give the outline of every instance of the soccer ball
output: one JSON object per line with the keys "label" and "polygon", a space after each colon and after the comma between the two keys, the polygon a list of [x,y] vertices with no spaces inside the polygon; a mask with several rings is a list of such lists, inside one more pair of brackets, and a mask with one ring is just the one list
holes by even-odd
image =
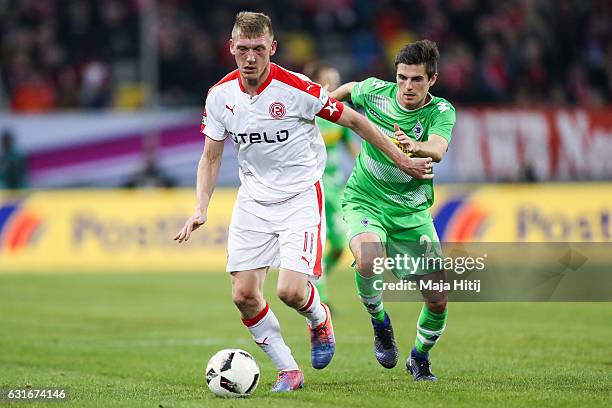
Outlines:
{"label": "soccer ball", "polygon": [[254,392],[258,385],[260,374],[259,368],[254,358],[246,351],[239,349],[225,349],[216,353],[209,361],[206,370],[206,382],[209,388],[215,395],[223,397],[238,397],[247,396]]}

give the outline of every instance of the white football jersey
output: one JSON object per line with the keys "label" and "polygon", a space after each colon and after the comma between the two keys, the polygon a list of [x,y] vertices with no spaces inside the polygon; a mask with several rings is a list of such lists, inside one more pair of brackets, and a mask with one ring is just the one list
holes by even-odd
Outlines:
{"label": "white football jersey", "polygon": [[232,139],[238,154],[239,174],[242,186],[253,200],[264,203],[277,203],[288,199],[311,188],[315,182],[321,178],[325,167],[326,151],[324,142],[314,120],[317,115],[334,122],[338,120],[343,110],[342,103],[331,98],[321,86],[308,80],[306,76],[289,71],[275,64],[271,64],[269,76],[259,89],[256,96],[251,97],[244,90],[238,70],[233,71],[211,88],[207,97],[202,121],[201,132],[212,139],[222,141],[229,135]]}

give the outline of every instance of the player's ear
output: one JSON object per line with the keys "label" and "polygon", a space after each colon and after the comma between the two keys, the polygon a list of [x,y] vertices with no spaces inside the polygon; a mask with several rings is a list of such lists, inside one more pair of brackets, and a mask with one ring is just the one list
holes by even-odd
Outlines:
{"label": "player's ear", "polygon": [[271,56],[273,56],[275,54],[277,47],[277,41],[275,40],[273,40],[271,44],[270,55]]}
{"label": "player's ear", "polygon": [[237,54],[236,53],[233,40],[231,37],[229,40],[229,49],[231,54],[233,55]]}
{"label": "player's ear", "polygon": [[434,85],[437,79],[438,75],[438,73],[434,73],[430,79],[429,81],[429,85],[430,87]]}

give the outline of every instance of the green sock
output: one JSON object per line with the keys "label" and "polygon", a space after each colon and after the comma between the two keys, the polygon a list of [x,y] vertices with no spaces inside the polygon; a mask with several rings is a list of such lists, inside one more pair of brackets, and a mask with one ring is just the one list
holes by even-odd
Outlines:
{"label": "green sock", "polygon": [[361,276],[355,269],[355,277],[359,296],[363,305],[371,316],[379,321],[383,321],[384,319],[385,313],[382,300],[382,290],[376,290],[374,287],[374,282],[383,280],[381,275],[375,275],[368,277]]}
{"label": "green sock", "polygon": [[429,311],[425,305],[423,305],[417,324],[417,329],[415,343],[415,347],[417,351],[423,354],[428,353],[431,348],[435,345],[445,328],[447,317],[447,309],[445,309],[443,313],[439,314]]}
{"label": "green sock", "polygon": [[319,293],[320,299],[320,301],[327,304],[329,299],[328,297],[327,286],[327,281],[326,272],[322,272],[324,273],[316,280],[315,285]]}

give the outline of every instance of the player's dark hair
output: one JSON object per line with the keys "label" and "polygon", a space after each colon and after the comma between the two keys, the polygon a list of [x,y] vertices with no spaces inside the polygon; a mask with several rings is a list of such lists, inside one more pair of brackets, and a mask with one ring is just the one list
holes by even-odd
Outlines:
{"label": "player's dark hair", "polygon": [[437,65],[440,55],[436,43],[429,40],[421,40],[416,42],[408,44],[401,48],[395,59],[395,65],[396,69],[400,63],[408,65],[418,65],[423,64],[429,79],[437,72]]}
{"label": "player's dark hair", "polygon": [[248,38],[254,38],[268,33],[274,38],[274,34],[270,17],[264,13],[241,11],[236,16],[232,32],[232,37],[236,36],[238,32]]}

